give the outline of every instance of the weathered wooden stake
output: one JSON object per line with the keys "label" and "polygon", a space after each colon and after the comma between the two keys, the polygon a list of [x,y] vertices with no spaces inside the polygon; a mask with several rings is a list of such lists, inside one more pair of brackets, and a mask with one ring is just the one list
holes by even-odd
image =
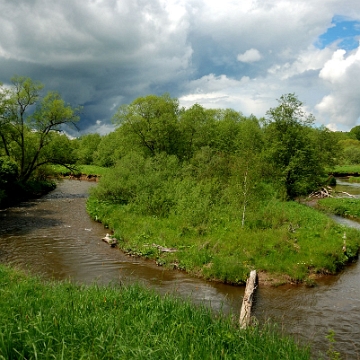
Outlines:
{"label": "weathered wooden stake", "polygon": [[250,323],[251,315],[251,311],[253,300],[254,293],[257,287],[257,275],[256,270],[252,270],[248,279],[247,279],[245,291],[242,304],[239,321],[241,329],[245,329]]}

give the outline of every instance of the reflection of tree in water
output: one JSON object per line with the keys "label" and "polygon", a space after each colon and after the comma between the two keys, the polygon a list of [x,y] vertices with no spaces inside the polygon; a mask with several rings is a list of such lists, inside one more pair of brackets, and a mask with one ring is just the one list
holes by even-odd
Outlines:
{"label": "reflection of tree in water", "polygon": [[20,204],[19,206],[0,211],[0,221],[1,225],[0,230],[0,236],[4,235],[21,234],[29,232],[35,229],[45,228],[49,228],[62,225],[62,221],[57,216],[55,211],[46,207],[42,207],[41,203],[47,201],[43,199]]}

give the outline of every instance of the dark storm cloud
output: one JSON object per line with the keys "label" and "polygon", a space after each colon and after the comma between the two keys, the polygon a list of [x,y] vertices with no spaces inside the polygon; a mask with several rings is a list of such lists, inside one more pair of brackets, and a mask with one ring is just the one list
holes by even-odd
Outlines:
{"label": "dark storm cloud", "polygon": [[58,2],[38,1],[7,1],[1,5],[0,44],[0,80],[7,83],[13,74],[25,75],[41,81],[45,84],[47,89],[55,89],[62,93],[64,98],[74,104],[84,105],[84,118],[79,127],[92,126],[97,120],[109,121],[114,110],[120,103],[132,101],[136,97],[148,93],[153,87],[154,83],[163,84],[169,82],[173,85],[183,77],[182,71],[188,67],[188,62],[191,52],[186,43],[186,37],[180,33],[171,30],[171,24],[166,12],[159,2],[135,1],[64,1]]}

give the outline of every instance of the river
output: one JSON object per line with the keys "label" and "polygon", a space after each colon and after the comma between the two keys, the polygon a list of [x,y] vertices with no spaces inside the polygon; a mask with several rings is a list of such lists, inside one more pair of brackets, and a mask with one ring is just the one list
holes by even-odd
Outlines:
{"label": "river", "polygon": [[[54,191],[40,199],[20,204],[19,206],[0,211],[0,262],[16,266],[49,279],[70,279],[78,283],[123,284],[138,282],[161,293],[173,293],[184,298],[189,298],[196,303],[204,303],[216,311],[239,314],[244,288],[208,282],[191,277],[181,271],[169,271],[157,266],[153,262],[125,255],[120,251],[110,247],[100,240],[106,233],[106,229],[100,224],[91,220],[85,210],[85,203],[89,188],[95,185],[91,182],[72,180],[63,180]],[[325,336],[331,328],[335,331],[336,350],[341,352],[344,359],[360,359],[360,267],[358,263],[349,266],[338,276],[326,276],[318,282],[319,286],[312,288],[295,285],[287,285],[276,288],[260,286],[257,291],[254,309],[254,315],[260,323],[270,320],[277,323],[284,332],[292,335],[303,343],[311,345],[315,356],[320,352],[326,352],[329,345]],[[336,190],[355,193],[360,197],[360,186],[350,186],[345,182],[339,182]],[[359,224],[339,219],[345,224],[360,227]]]}

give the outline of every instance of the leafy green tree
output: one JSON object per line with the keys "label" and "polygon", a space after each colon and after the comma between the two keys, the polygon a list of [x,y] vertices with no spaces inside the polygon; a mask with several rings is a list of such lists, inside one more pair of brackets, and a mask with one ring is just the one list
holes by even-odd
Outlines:
{"label": "leafy green tree", "polygon": [[212,147],[219,151],[231,154],[235,153],[237,150],[238,141],[241,136],[241,123],[246,119],[241,113],[231,109],[218,109],[213,111],[213,116],[216,120],[214,125],[215,127],[213,134]]}
{"label": "leafy green tree", "polygon": [[[72,160],[69,153],[69,157],[63,152],[48,152],[46,151],[54,137],[52,136],[53,132],[61,132],[63,125],[75,125],[79,118],[79,108],[74,108],[66,104],[57,92],[49,92],[41,99],[42,84],[29,78],[16,76],[12,80],[13,85],[10,89],[1,85],[0,89],[0,135],[2,142],[3,154],[13,161],[18,165],[18,171],[17,180],[22,183],[26,183],[31,177],[37,169],[49,163],[68,165]],[[46,155],[51,153],[51,157]]]}
{"label": "leafy green tree", "polygon": [[347,164],[359,164],[360,162],[360,142],[359,140],[351,139],[345,139],[347,140],[343,140],[339,141],[338,145],[340,149],[341,155],[342,163]]}
{"label": "leafy green tree", "polygon": [[360,125],[358,125],[354,127],[350,130],[350,135],[354,136],[355,139],[360,140]]}
{"label": "leafy green tree", "polygon": [[198,151],[203,147],[209,147],[214,148],[215,141],[217,133],[216,132],[216,123],[218,114],[218,110],[208,109],[203,108],[200,104],[195,104],[187,109],[183,109],[179,115],[179,120],[180,144],[179,159],[190,159]]}
{"label": "leafy green tree", "polygon": [[305,195],[318,187],[322,182],[324,171],[324,158],[320,152],[312,134],[312,126],[314,121],[314,117],[305,113],[301,102],[294,93],[281,96],[278,107],[270,109],[267,113],[267,119],[265,122],[265,135],[266,139],[265,152],[265,159],[268,164],[269,174],[279,182],[281,186],[284,186],[287,198],[292,199],[299,195]]}
{"label": "leafy green tree", "polygon": [[121,126],[114,131],[106,135],[102,136],[97,148],[94,154],[94,163],[99,166],[110,167],[114,166],[119,159],[127,153],[127,150],[131,149],[134,146],[126,146],[129,141],[125,136],[125,135]]}
{"label": "leafy green tree", "polygon": [[101,136],[97,133],[92,134],[82,135],[79,139],[75,140],[77,144],[77,148],[75,152],[77,159],[78,164],[88,165],[93,164],[98,147],[101,141]]}
{"label": "leafy green tree", "polygon": [[170,154],[176,154],[178,141],[177,122],[177,116],[179,112],[179,107],[178,100],[172,98],[167,94],[160,96],[150,95],[138,98],[128,105],[121,105],[113,117],[113,122],[117,125],[122,127],[122,131],[132,140],[136,147],[140,146],[144,151],[152,156],[162,152]]}

